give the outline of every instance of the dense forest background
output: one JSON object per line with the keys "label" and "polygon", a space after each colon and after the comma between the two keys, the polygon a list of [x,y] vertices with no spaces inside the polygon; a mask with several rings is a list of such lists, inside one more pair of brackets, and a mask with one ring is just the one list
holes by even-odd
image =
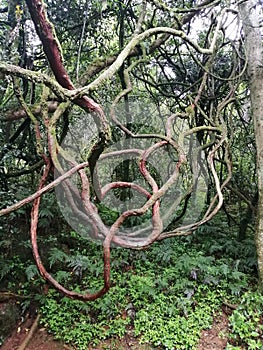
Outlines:
{"label": "dense forest background", "polygon": [[[258,1],[205,1],[133,0],[119,1],[71,0],[63,1],[1,1],[0,6],[0,192],[1,196],[0,219],[0,300],[10,306],[9,316],[38,312],[40,323],[57,338],[77,349],[85,349],[106,339],[121,339],[129,331],[141,343],[160,349],[197,349],[202,330],[208,329],[223,312],[229,321],[226,349],[262,349],[263,325],[262,315],[263,307],[263,89],[262,4]],[[1,345],[9,331],[5,317],[2,321]]]}

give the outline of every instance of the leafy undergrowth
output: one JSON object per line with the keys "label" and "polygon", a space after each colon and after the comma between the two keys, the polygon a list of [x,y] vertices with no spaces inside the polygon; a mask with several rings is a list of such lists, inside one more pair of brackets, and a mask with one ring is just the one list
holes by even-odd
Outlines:
{"label": "leafy undergrowth", "polygon": [[[51,288],[46,296],[38,294],[37,299],[40,304],[41,322],[56,338],[72,345],[79,350],[86,350],[88,346],[93,346],[108,338],[122,338],[129,328],[142,344],[150,344],[159,349],[197,349],[200,336],[203,329],[209,329],[212,325],[214,316],[220,312],[223,304],[238,305],[229,318],[230,324],[228,350],[241,349],[262,349],[263,325],[262,327],[263,298],[261,294],[253,290],[255,283],[253,276],[255,267],[255,250],[252,239],[239,243],[233,233],[229,233],[229,228],[218,225],[214,226],[210,223],[189,237],[175,238],[157,243],[145,251],[135,251],[117,248],[112,248],[112,273],[111,277],[112,287],[104,297],[93,302],[86,303],[66,298]],[[97,290],[102,287],[102,246],[78,236],[75,232],[70,232],[70,240],[72,246],[54,248],[54,241],[46,261],[54,276],[67,287],[80,291],[86,290],[90,292]],[[22,285],[20,293],[28,293],[29,283],[37,285],[42,283],[33,264],[26,268],[29,282]]]}
{"label": "leafy undergrowth", "polygon": [[241,349],[237,345],[241,344],[245,349],[255,350],[253,349],[263,349],[263,343],[262,341],[263,337],[263,297],[261,293],[257,292],[246,292],[242,297],[241,302],[237,308],[230,317],[230,321],[231,331],[230,336],[231,342],[234,346],[229,344],[227,348],[228,350]]}
{"label": "leafy undergrowth", "polygon": [[[251,281],[248,259],[245,255],[240,259],[240,247],[229,238],[229,247],[225,242],[225,252],[222,252],[221,234],[216,234],[217,238],[215,242],[203,238],[213,231],[208,224],[205,231],[197,232],[194,236],[186,238],[176,238],[155,244],[146,251],[130,251],[116,248],[112,250],[113,269],[112,274],[112,288],[103,298],[91,303],[84,303],[65,298],[54,290],[50,290],[41,307],[42,322],[57,338],[75,345],[78,350],[87,349],[88,344],[95,345],[109,337],[123,337],[128,327],[133,327],[135,336],[139,338],[141,343],[149,343],[161,349],[196,349],[201,331],[212,326],[213,317],[221,308],[223,303],[236,304],[242,299],[240,306],[230,318],[231,333],[228,349],[238,349],[239,346],[251,349],[261,349],[262,327],[255,327],[259,319],[252,305],[250,314],[244,313],[254,299],[247,299],[247,295],[255,296],[261,303],[256,302],[258,312],[263,311],[262,298],[259,294],[248,292]],[[52,265],[65,260],[73,273],[81,275],[81,281],[77,288],[93,291],[101,287],[101,248],[94,243],[83,240],[77,251],[72,251],[70,256],[54,250],[49,259]],[[70,281],[70,272],[58,271],[56,276],[66,283]],[[250,255],[250,267],[253,267],[253,259]],[[239,255],[234,249],[239,249]]]}

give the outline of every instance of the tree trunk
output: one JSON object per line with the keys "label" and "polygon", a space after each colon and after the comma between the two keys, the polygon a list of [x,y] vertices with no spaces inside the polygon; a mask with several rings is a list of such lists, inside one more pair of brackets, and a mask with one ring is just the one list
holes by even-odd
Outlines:
{"label": "tree trunk", "polygon": [[254,125],[257,153],[257,167],[258,189],[258,203],[257,216],[256,239],[258,262],[259,284],[260,288],[263,289],[263,50],[261,32],[259,17],[255,2],[253,0],[249,0],[241,3],[239,7],[245,36],[245,41],[247,60],[250,89],[251,103]]}

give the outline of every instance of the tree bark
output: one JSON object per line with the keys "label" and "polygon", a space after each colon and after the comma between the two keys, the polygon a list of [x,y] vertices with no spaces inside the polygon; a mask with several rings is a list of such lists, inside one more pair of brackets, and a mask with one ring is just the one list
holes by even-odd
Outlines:
{"label": "tree bark", "polygon": [[258,190],[259,197],[258,198],[256,240],[258,263],[259,287],[263,290],[263,111],[263,50],[261,32],[259,16],[257,11],[256,2],[252,0],[247,0],[249,1],[242,2],[239,7],[241,17],[243,24],[243,28],[245,36],[245,41],[247,60],[247,67],[249,79],[251,104],[254,123],[254,127],[257,151],[257,168]]}

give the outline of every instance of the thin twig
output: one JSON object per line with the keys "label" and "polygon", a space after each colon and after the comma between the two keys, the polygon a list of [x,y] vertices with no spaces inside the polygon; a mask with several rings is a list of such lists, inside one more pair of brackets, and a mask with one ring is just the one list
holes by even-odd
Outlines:
{"label": "thin twig", "polygon": [[35,320],[29,332],[26,337],[22,343],[18,348],[17,350],[25,350],[27,346],[32,338],[38,326],[39,318],[40,320],[40,315],[38,315]]}

